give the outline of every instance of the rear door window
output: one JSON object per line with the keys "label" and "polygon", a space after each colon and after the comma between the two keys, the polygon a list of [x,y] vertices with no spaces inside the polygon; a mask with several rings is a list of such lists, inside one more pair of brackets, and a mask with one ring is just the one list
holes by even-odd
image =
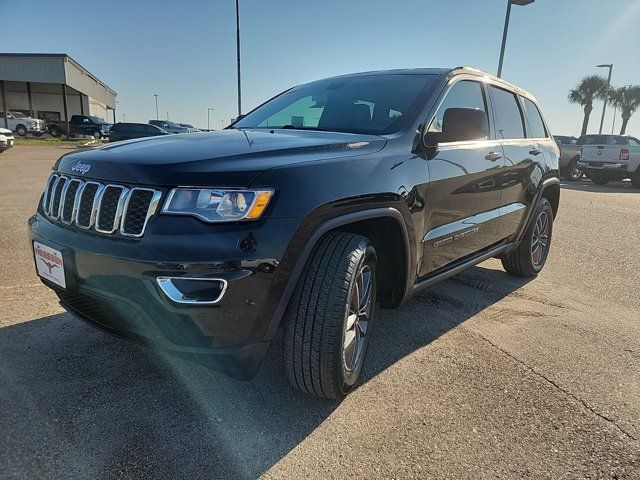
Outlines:
{"label": "rear door window", "polygon": [[522,98],[528,125],[528,133],[527,137],[532,138],[546,138],[548,135],[545,126],[538,108],[533,102],[528,99],[521,97]]}
{"label": "rear door window", "polygon": [[629,137],[629,145],[632,146],[636,147],[640,146],[640,140],[637,139],[633,137]]}
{"label": "rear door window", "polygon": [[498,87],[491,86],[492,98],[497,136],[498,139],[520,139],[525,138],[525,133],[522,113],[516,97],[513,93]]}

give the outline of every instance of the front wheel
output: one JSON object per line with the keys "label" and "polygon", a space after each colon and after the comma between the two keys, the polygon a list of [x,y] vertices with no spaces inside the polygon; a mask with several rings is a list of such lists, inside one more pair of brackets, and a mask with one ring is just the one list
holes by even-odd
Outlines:
{"label": "front wheel", "polygon": [[27,130],[25,126],[23,125],[18,125],[16,128],[16,133],[20,136],[26,136],[27,132]]}
{"label": "front wheel", "polygon": [[502,257],[502,265],[507,272],[514,275],[524,277],[532,277],[537,275],[542,269],[546,261],[548,255],[551,242],[553,222],[553,210],[550,203],[546,198],[542,197],[539,202],[533,214],[532,220],[518,246],[515,250]]}
{"label": "front wheel", "polygon": [[92,135],[94,139],[98,140],[102,138],[102,136],[101,132],[97,131],[94,131]]}
{"label": "front wheel", "polygon": [[284,352],[287,375],[293,385],[304,392],[330,399],[342,399],[353,389],[361,374],[370,337],[370,329],[376,313],[376,270],[377,260],[375,248],[368,238],[346,232],[331,232],[322,239],[307,263],[289,304],[284,319]]}

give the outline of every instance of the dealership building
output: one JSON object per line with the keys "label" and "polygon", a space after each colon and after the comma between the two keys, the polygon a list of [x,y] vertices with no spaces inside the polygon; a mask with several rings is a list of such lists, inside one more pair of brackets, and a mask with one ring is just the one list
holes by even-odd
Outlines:
{"label": "dealership building", "polygon": [[35,118],[46,120],[66,122],[74,115],[94,115],[115,123],[116,92],[68,55],[64,54],[30,54],[0,53],[0,126],[7,126],[5,111],[20,112]]}

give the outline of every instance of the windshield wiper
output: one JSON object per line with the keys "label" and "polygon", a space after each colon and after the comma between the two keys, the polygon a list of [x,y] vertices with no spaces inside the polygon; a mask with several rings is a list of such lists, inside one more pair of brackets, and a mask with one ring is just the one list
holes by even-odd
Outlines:
{"label": "windshield wiper", "polygon": [[289,124],[278,127],[270,127],[273,129],[284,129],[301,130],[322,131],[328,132],[329,131],[333,131],[331,130],[319,127],[303,126],[296,126]]}

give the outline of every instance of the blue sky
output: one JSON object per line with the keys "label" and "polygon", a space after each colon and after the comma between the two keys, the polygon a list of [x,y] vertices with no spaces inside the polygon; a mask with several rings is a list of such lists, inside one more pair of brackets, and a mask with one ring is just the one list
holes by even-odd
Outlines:
{"label": "blue sky", "polygon": [[[118,92],[118,120],[145,121],[155,117],[154,92],[159,94],[160,116],[206,128],[208,107],[214,107],[211,126],[217,128],[236,114],[235,33],[235,0],[186,1],[144,0],[74,1],[0,0],[3,24],[0,34],[1,52],[67,53]],[[470,65],[492,73],[496,72],[506,4],[506,0],[351,0],[297,1],[289,0],[241,0],[243,107],[244,112],[291,85],[338,74],[386,68]],[[581,123],[581,107],[566,102],[567,91],[585,75],[605,71],[594,66],[601,63],[614,63],[613,85],[640,84],[640,0],[537,0],[527,7],[513,7],[503,77],[536,94],[554,134],[578,134]],[[640,111],[629,122],[628,133],[640,136]],[[591,117],[590,132],[598,128],[602,106],[599,101]],[[612,109],[605,120],[605,131],[611,131]]]}

